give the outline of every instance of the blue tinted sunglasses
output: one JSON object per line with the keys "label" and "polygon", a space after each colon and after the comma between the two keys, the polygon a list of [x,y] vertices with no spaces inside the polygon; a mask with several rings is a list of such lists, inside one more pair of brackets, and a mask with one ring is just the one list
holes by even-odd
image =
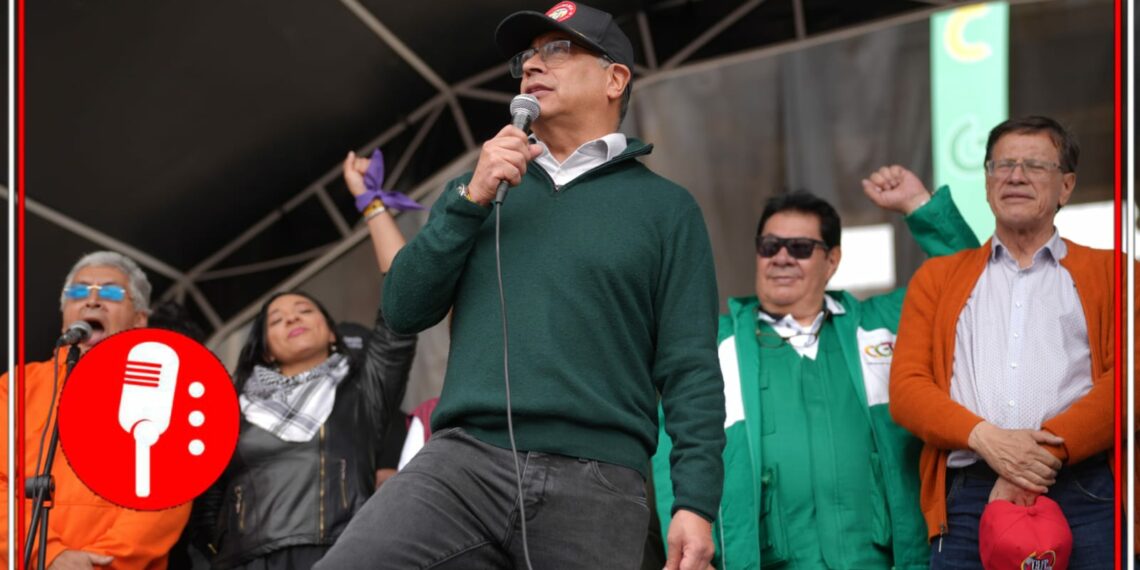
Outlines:
{"label": "blue tinted sunglasses", "polygon": [[114,284],[102,285],[74,284],[64,288],[63,294],[67,299],[76,300],[86,299],[89,295],[92,289],[97,291],[99,299],[117,302],[122,302],[125,298],[126,292],[124,287]]}

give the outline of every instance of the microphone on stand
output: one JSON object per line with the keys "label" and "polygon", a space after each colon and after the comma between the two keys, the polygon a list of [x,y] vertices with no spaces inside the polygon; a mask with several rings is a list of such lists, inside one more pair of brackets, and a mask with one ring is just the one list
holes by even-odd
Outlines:
{"label": "microphone on stand", "polygon": [[[531,122],[540,116],[540,106],[537,98],[532,95],[526,94],[521,94],[514,97],[510,104],[510,111],[512,118],[512,125],[521,130],[526,132]],[[501,205],[505,199],[506,194],[509,188],[509,184],[505,179],[498,184],[494,204]]]}
{"label": "microphone on stand", "polygon": [[84,321],[77,321],[68,326],[67,330],[61,335],[57,341],[56,346],[58,347],[78,344],[88,339],[94,331],[91,325]]}
{"label": "microphone on stand", "polygon": [[[46,566],[46,547],[48,540],[48,519],[50,511],[53,506],[54,482],[52,474],[53,466],[59,439],[58,410],[51,410],[49,414],[52,432],[46,456],[42,455],[44,440],[41,436],[37,457],[45,457],[42,469],[38,466],[36,475],[25,479],[24,497],[33,501],[29,531],[25,538],[23,560],[23,568],[32,568],[31,559],[33,551],[38,543],[37,569],[43,570]],[[56,347],[69,346],[66,362],[65,384],[81,354],[81,349],[78,345],[93,334],[93,327],[85,321],[76,321],[68,326],[66,330],[57,341]],[[51,406],[55,407],[55,397]]]}

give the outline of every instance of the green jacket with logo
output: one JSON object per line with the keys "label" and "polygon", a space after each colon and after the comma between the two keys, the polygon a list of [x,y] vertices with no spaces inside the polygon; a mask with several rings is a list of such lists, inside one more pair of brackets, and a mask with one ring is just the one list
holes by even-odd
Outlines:
{"label": "green jacket with logo", "polygon": [[[756,337],[758,299],[754,296],[729,299],[729,312],[719,318],[718,351],[724,378],[726,408],[724,461],[725,478],[722,502],[713,528],[716,557],[713,565],[719,570],[755,569],[779,564],[788,557],[785,530],[781,523],[772,470],[766,469],[761,450],[761,398],[771,379],[787,372],[762,365]],[[915,569],[928,567],[929,548],[919,502],[918,456],[923,443],[892,421],[888,408],[889,364],[906,289],[901,288],[861,301],[845,291],[828,291],[828,295],[842,306],[845,312],[832,315],[823,326],[835,326],[842,353],[858,398],[867,403],[866,411],[875,450],[870,460],[879,484],[872,489],[874,509],[865,515],[875,543],[891,549],[897,569]],[[906,217],[909,230],[929,256],[946,255],[962,249],[977,247],[977,239],[953,203],[947,187],[936,192],[930,202]],[[658,450],[653,459],[655,494],[664,537],[673,511],[673,496],[667,461],[672,446],[662,419]]]}

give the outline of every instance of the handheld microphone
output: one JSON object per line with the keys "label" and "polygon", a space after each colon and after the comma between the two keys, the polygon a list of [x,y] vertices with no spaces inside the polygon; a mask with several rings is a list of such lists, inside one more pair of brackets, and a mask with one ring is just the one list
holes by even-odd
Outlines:
{"label": "handheld microphone", "polygon": [[67,330],[60,336],[56,344],[57,347],[61,346],[74,345],[78,344],[88,339],[93,332],[91,325],[84,321],[77,321],[68,326]]}
{"label": "handheld microphone", "polygon": [[[510,104],[510,111],[512,118],[512,125],[521,130],[526,132],[531,122],[539,117],[540,111],[540,106],[537,98],[532,95],[526,94],[521,94],[514,97]],[[498,186],[494,203],[501,205],[509,188],[509,184],[506,180],[502,180]]]}
{"label": "handheld microphone", "polygon": [[169,426],[180,361],[176,352],[169,346],[156,342],[143,342],[132,348],[128,354],[125,366],[122,392],[118,414],[119,426],[132,435],[136,443],[135,456],[135,494],[141,498],[150,496],[150,449]]}

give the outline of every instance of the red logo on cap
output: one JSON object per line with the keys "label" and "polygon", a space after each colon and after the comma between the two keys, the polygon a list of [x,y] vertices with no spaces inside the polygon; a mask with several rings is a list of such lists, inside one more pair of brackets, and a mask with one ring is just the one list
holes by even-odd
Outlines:
{"label": "red logo on cap", "polygon": [[1056,556],[1055,552],[1050,550],[1039,555],[1035,552],[1030,555],[1021,563],[1020,570],[1052,570],[1055,568]]}
{"label": "red logo on cap", "polygon": [[574,15],[576,11],[576,3],[565,1],[557,4],[546,13],[547,16],[559,22],[565,21]]}

